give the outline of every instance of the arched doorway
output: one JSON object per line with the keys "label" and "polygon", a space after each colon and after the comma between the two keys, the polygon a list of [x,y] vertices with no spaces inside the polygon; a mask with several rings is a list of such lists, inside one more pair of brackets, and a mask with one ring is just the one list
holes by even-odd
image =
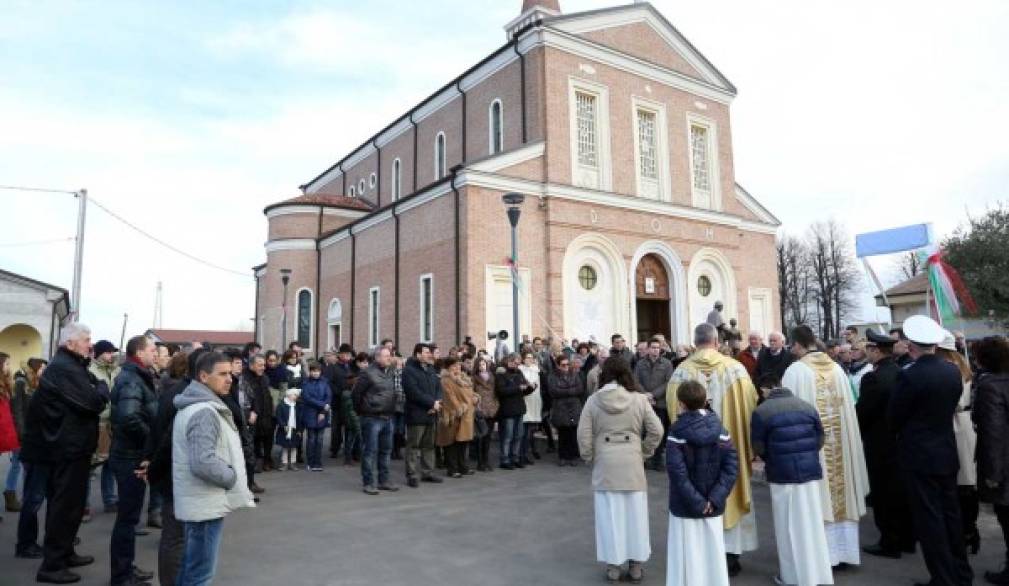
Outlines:
{"label": "arched doorway", "polygon": [[12,370],[17,370],[27,363],[28,359],[34,357],[43,357],[42,339],[40,334],[34,327],[24,324],[14,324],[0,331],[0,350],[10,355]]}
{"label": "arched doorway", "polygon": [[[633,257],[630,266],[628,288],[633,301],[629,304],[632,335],[637,337],[645,330],[663,333],[671,345],[688,342],[686,291],[686,273],[683,263],[677,253],[664,241],[652,240],[641,243]],[[664,279],[654,276],[656,283],[666,282],[666,294],[645,293],[646,275],[642,275],[639,283],[639,273],[645,258],[649,258],[648,265],[653,267],[658,266],[665,275]],[[644,307],[640,309],[637,302],[639,298],[655,302],[663,301],[666,307],[665,311],[657,316],[654,324],[644,328],[638,323],[642,311],[661,312],[657,307]],[[658,273],[654,268],[649,272]],[[642,341],[639,337],[634,341]]]}
{"label": "arched doorway", "polygon": [[628,330],[627,319],[626,283],[628,277],[625,263],[618,247],[604,236],[596,234],[583,234],[569,243],[562,265],[562,282],[564,335],[582,340],[588,339],[593,336],[598,340],[607,340],[614,333],[625,335]]}
{"label": "arched doorway", "polygon": [[669,276],[661,259],[654,254],[648,254],[641,258],[636,269],[635,280],[637,327],[636,340],[647,340],[656,334],[663,334],[668,340],[671,336],[670,301],[672,297]]}

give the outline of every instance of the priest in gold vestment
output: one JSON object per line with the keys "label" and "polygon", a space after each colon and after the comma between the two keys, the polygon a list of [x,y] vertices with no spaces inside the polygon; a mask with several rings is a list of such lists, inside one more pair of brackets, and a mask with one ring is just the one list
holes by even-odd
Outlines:
{"label": "priest in gold vestment", "polygon": [[[739,458],[739,464],[737,481],[727,500],[723,517],[725,548],[730,577],[740,572],[739,556],[745,551],[757,550],[757,534],[750,482],[753,454],[750,429],[752,414],[756,406],[757,392],[743,364],[718,352],[718,332],[711,324],[703,323],[695,328],[694,341],[697,351],[681,364],[672,375],[667,388],[666,401],[669,406],[677,405],[676,393],[680,384],[689,380],[700,382],[706,389],[710,407],[718,416],[730,436]],[[675,421],[674,410],[670,408],[670,418]]]}
{"label": "priest in gold vestment", "polygon": [[836,567],[841,564],[859,565],[860,561],[859,537],[858,533],[859,519],[866,514],[865,498],[868,491],[868,478],[859,428],[849,381],[844,369],[823,352],[818,351],[815,336],[809,326],[798,326],[792,333],[792,352],[797,359],[784,373],[781,386],[790,390],[797,397],[813,405],[819,413],[825,433],[825,442],[820,454],[823,477],[820,481],[821,501],[831,565]]}

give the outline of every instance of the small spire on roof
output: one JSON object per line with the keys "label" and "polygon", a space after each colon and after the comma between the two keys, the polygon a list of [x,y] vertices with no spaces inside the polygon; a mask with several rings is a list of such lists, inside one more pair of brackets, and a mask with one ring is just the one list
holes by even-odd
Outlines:
{"label": "small spire on roof", "polygon": [[527,26],[541,19],[561,14],[559,0],[523,0],[522,10],[520,15],[506,25],[505,29],[509,39],[518,31]]}

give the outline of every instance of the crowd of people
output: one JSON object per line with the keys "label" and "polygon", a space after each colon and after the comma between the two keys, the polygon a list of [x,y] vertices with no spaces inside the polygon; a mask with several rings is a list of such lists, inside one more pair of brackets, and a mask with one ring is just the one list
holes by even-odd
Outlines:
{"label": "crowd of people", "polygon": [[[345,344],[310,360],[296,341],[281,353],[250,343],[242,350],[216,351],[197,343],[185,351],[134,336],[121,351],[106,340],[91,344],[91,330],[79,323],[67,324],[52,362],[31,358],[15,374],[8,355],[0,352],[0,451],[12,454],[4,491],[6,511],[19,512],[15,557],[42,560],[36,578],[43,583],[72,583],[81,578],[73,569],[95,560],[77,553],[79,525],[94,513],[89,491],[92,475],[97,477],[104,512],[117,515],[110,540],[110,584],[150,584],[156,573],[135,566],[136,537],[159,529],[157,580],[161,584],[198,585],[212,582],[225,517],[237,509],[254,507],[265,494],[256,477],[270,472],[322,471],[328,460],[360,471],[362,492],[372,496],[399,492],[390,461],[402,460],[407,488],[540,464],[555,452],[557,466],[591,465],[597,556],[609,581],[641,582],[651,554],[647,492],[649,470],[664,472],[669,484],[667,585],[723,585],[742,570],[742,555],[758,548],[752,481],[755,462],[761,462],[770,491],[780,584],[833,584],[833,573],[861,564],[861,553],[895,559],[920,547],[933,584],[972,584],[968,555],[981,545],[977,522],[980,501],[991,502],[1005,534],[1009,529],[1009,345],[1003,337],[979,340],[967,357],[964,341],[926,317],[916,316],[889,334],[850,329],[844,342],[821,342],[807,326],[795,327],[788,335],[749,333],[745,347],[734,320],[724,323],[718,306],[693,332],[693,345],[672,347],[661,334],[630,347],[618,333],[608,341],[525,338],[512,353],[504,331],[489,352],[469,340],[444,352],[434,344],[418,342],[404,358],[390,339],[364,354]],[[860,546],[858,525],[870,505],[880,536],[878,543]],[[1009,565],[985,575],[990,583],[1009,584]],[[38,514],[47,503],[41,547]]]}

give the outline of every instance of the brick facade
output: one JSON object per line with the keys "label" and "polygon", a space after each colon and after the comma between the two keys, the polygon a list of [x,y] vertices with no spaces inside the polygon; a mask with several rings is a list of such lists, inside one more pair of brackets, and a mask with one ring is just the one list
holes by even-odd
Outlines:
{"label": "brick facade", "polygon": [[[267,265],[257,272],[259,340],[267,347],[281,347],[282,290],[278,269],[293,269],[288,291],[288,339],[294,339],[296,291],[307,286],[314,296],[312,352],[337,344],[327,316],[331,303],[341,306],[340,337],[360,350],[387,336],[406,349],[421,337],[421,276],[432,276],[433,341],[446,348],[470,334],[478,345],[486,345],[486,331],[510,327],[510,229],[500,197],[509,190],[526,193],[520,222],[518,255],[522,281],[521,320],[524,334],[608,338],[615,330],[633,340],[649,306],[637,303],[634,275],[643,256],[662,263],[670,291],[668,337],[681,342],[719,294],[742,328],[774,329],[778,325],[774,237],[777,221],[735,183],[729,105],[736,90],[648,4],[641,3],[605,11],[552,17],[520,30],[518,37],[304,187],[306,194],[344,194],[365,179],[364,198],[376,205],[362,218],[344,207],[320,205],[311,213],[273,214],[268,223]],[[572,172],[570,84],[574,79],[605,88],[610,181],[608,189],[581,189]],[[635,99],[662,106],[666,188],[659,201],[638,195]],[[707,209],[694,207],[689,122],[698,119],[712,128],[711,167],[720,202]],[[504,151],[490,155],[489,107],[497,99],[502,103]],[[447,169],[461,166],[440,182],[435,174],[435,136],[446,133]],[[369,291],[374,287],[381,289],[377,340],[369,340]],[[403,197],[392,202],[392,164],[400,159]],[[602,288],[592,288],[577,278],[581,267],[592,267]],[[707,298],[698,283],[711,283]],[[321,208],[324,228],[317,228]]]}

